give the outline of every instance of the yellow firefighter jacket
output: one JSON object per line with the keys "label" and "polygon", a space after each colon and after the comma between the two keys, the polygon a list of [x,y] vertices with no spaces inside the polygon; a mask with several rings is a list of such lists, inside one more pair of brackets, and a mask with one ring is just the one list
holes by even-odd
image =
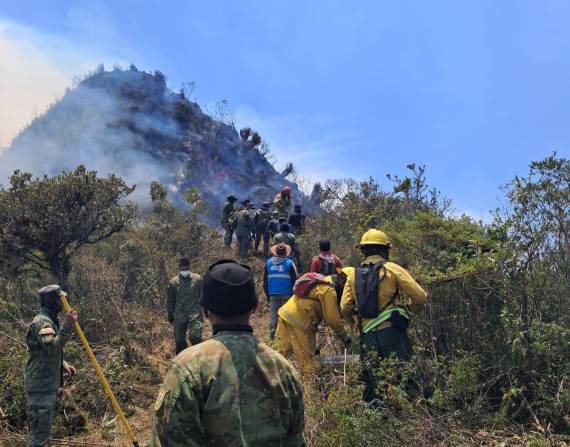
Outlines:
{"label": "yellow firefighter jacket", "polygon": [[329,285],[323,285],[319,284],[315,285],[305,298],[300,298],[294,295],[279,309],[278,313],[279,317],[289,324],[300,328],[304,330],[309,330],[316,332],[318,325],[324,320],[329,327],[344,341],[348,336],[342,322],[342,318],[340,312],[337,302],[337,297],[331,276],[324,278],[332,283]]}
{"label": "yellow firefighter jacket", "polygon": [[[383,309],[389,302],[398,289],[410,298],[413,305],[421,305],[427,303],[427,294],[424,290],[412,277],[405,269],[394,263],[390,262],[384,264],[385,270],[381,269],[379,275],[387,275],[380,283],[378,291],[378,305],[379,309]],[[355,282],[355,272],[353,271],[348,276],[346,284],[342,296],[340,308],[343,316],[350,317],[354,315],[358,309]],[[375,264],[384,260],[379,256],[371,256],[366,258],[362,265]],[[405,305],[400,295],[395,299],[395,306],[388,306],[388,309],[396,307],[404,307]],[[362,323],[364,327],[370,319],[363,319]]]}

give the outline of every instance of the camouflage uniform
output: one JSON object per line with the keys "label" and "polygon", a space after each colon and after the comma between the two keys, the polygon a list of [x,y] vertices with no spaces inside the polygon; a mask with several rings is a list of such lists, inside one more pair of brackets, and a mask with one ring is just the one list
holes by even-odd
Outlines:
{"label": "camouflage uniform", "polygon": [[296,265],[299,271],[302,270],[299,247],[298,247],[295,236],[292,233],[280,232],[273,237],[273,245],[280,243],[284,243],[292,248],[292,251]]}
{"label": "camouflage uniform", "polygon": [[200,301],[201,297],[202,280],[199,274],[191,273],[188,277],[184,277],[179,274],[170,280],[167,292],[167,305],[168,321],[173,324],[176,352],[178,353],[187,347],[186,334],[188,331],[189,335],[190,343],[194,345],[201,342],[203,323],[202,310]]}
{"label": "camouflage uniform", "polygon": [[214,325],[214,336],[209,340],[187,350],[175,358],[161,388],[155,407],[152,432],[149,447],[216,446],[224,447],[243,446],[304,446],[304,408],[302,390],[297,373],[282,356],[257,340],[249,325]]}
{"label": "camouflage uniform", "polygon": [[248,209],[241,209],[238,213],[236,218],[237,220],[237,225],[236,234],[238,242],[238,255],[242,258],[246,258],[248,255],[249,246],[251,242],[252,237],[255,233],[255,227],[252,218]]}
{"label": "camouflage uniform", "polygon": [[61,329],[56,315],[47,308],[41,308],[40,312],[36,315],[29,327],[26,338],[29,356],[25,372],[25,388],[27,404],[27,414],[29,430],[29,435],[27,443],[27,447],[39,447],[47,444],[56,408],[58,390],[63,384],[63,347],[72,335],[72,324],[66,320]]}
{"label": "camouflage uniform", "polygon": [[279,212],[280,216],[287,218],[289,213],[289,209],[291,205],[292,201],[291,195],[285,195],[281,192],[276,195],[274,201],[275,209]]}
{"label": "camouflage uniform", "polygon": [[221,212],[220,224],[225,231],[224,236],[224,243],[227,248],[230,248],[233,236],[233,228],[230,223],[230,219],[235,210],[233,203],[227,200]]}
{"label": "camouflage uniform", "polygon": [[256,211],[254,218],[255,230],[255,250],[258,251],[262,239],[263,243],[264,254],[267,258],[269,249],[269,233],[267,232],[268,226],[270,220],[271,214],[270,210],[267,208],[263,208]]}

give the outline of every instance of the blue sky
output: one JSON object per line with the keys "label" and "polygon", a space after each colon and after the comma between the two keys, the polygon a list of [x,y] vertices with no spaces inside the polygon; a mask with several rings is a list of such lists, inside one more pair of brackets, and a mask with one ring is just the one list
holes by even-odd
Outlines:
{"label": "blue sky", "polygon": [[[543,158],[554,150],[566,157],[570,152],[570,26],[570,2],[565,0],[525,1],[321,1],[123,1],[3,0],[0,4],[0,95],[0,117],[9,115],[16,124],[0,127],[0,143],[6,144],[16,128],[60,95],[72,79],[103,61],[108,66],[133,62],[140,68],[163,71],[174,88],[193,80],[197,101],[212,108],[217,100],[227,99],[238,126],[251,125],[269,142],[278,160],[278,166],[289,160],[296,161],[301,175],[314,181],[330,177],[376,177],[383,182],[386,173],[403,173],[410,162],[427,164],[428,181],[453,199],[456,211],[481,216],[496,205],[500,186],[517,174],[525,174],[530,161]],[[26,95],[15,113],[13,102]]]}

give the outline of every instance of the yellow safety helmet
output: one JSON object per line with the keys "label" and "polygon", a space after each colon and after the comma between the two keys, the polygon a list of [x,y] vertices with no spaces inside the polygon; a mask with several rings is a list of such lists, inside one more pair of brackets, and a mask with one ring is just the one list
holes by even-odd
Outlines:
{"label": "yellow safety helmet", "polygon": [[364,233],[360,242],[357,246],[357,248],[367,245],[381,245],[391,247],[391,243],[384,232],[375,229],[371,229]]}

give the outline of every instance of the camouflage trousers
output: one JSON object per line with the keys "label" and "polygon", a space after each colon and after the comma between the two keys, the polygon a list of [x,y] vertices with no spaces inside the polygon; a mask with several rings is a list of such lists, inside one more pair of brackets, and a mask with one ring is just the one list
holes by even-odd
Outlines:
{"label": "camouflage trousers", "polygon": [[241,258],[247,258],[248,256],[249,248],[251,241],[251,237],[249,236],[239,236],[237,237],[238,247],[238,256]]}
{"label": "camouflage trousers", "polygon": [[57,390],[49,392],[30,392],[26,393],[27,407],[27,417],[29,433],[26,447],[42,447],[46,445],[50,436],[52,425],[56,410],[58,393]]}
{"label": "camouflage trousers", "polygon": [[176,353],[177,354],[188,347],[187,334],[191,345],[199,344],[202,340],[203,318],[201,312],[190,315],[189,320],[180,323],[176,322],[173,326],[174,330],[175,345]]}
{"label": "camouflage trousers", "polygon": [[255,243],[255,252],[259,251],[259,246],[261,245],[261,241],[263,241],[263,252],[265,257],[267,257],[269,252],[269,233],[267,232],[256,232]]}
{"label": "camouflage trousers", "polygon": [[226,248],[230,248],[232,243],[233,235],[234,230],[229,227],[227,227],[226,229],[225,227],[224,238],[224,244]]}

